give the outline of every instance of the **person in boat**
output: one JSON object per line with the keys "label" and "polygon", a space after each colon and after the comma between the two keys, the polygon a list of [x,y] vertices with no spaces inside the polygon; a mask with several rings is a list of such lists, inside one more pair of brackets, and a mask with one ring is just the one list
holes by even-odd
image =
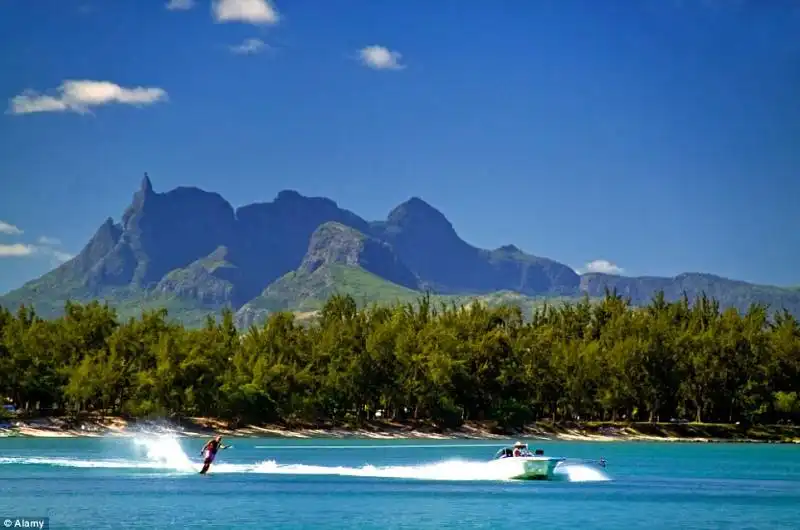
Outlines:
{"label": "person in boat", "polygon": [[200,453],[205,456],[204,461],[204,465],[199,474],[205,474],[214,460],[218,451],[221,449],[226,449],[229,447],[222,444],[222,436],[216,436],[216,437],[208,441],[203,447]]}
{"label": "person in boat", "polygon": [[524,456],[524,455],[527,451],[527,446],[521,442],[517,441],[514,445],[513,450],[513,456],[515,457],[519,457]]}

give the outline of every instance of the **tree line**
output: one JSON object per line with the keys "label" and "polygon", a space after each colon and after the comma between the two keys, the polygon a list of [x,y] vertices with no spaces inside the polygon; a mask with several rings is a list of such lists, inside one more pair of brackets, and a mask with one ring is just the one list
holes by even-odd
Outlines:
{"label": "tree line", "polygon": [[210,416],[240,422],[371,420],[379,410],[384,418],[428,420],[453,427],[467,420],[496,420],[507,428],[540,419],[571,421],[603,420],[735,422],[766,423],[800,419],[800,323],[786,311],[770,315],[767,307],[754,305],[743,315],[733,309],[723,311],[715,300],[704,297],[667,302],[661,292],[646,307],[633,307],[628,300],[609,291],[604,299],[538,308],[528,320],[517,307],[436,305],[427,295],[412,304],[359,307],[351,296],[333,295],[311,323],[297,321],[291,313],[279,312],[242,333],[228,310],[218,320],[210,316],[202,329],[188,329],[169,319],[166,310],[144,312],[140,317],[121,322],[112,308],[100,303],[67,303],[63,317],[47,321],[25,306],[14,312],[0,308],[0,394],[22,409],[57,409],[63,413],[94,411],[130,417]]}

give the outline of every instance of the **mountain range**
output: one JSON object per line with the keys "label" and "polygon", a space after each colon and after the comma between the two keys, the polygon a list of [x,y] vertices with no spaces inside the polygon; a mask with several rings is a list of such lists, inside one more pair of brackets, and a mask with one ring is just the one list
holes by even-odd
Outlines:
{"label": "mountain range", "polygon": [[179,187],[165,193],[156,193],[147,174],[118,223],[109,217],[75,258],[0,298],[0,305],[10,308],[23,304],[34,306],[40,315],[51,317],[62,313],[65,301],[106,300],[124,316],[132,316],[146,309],[166,307],[172,316],[191,326],[201,324],[207,315],[228,307],[234,310],[240,327],[260,322],[273,310],[314,311],[334,292],[350,293],[360,302],[410,301],[427,292],[462,304],[479,297],[489,303],[517,303],[527,311],[547,300],[602,297],[608,287],[631,299],[634,304],[647,303],[658,290],[671,301],[685,293],[691,298],[704,293],[719,300],[722,306],[746,310],[751,303],[766,303],[773,309],[786,309],[800,317],[800,290],[751,284],[702,273],[685,273],[675,277],[628,277],[594,273],[579,275],[571,267],[548,258],[528,254],[511,244],[491,250],[476,248],[460,238],[446,216],[416,196],[394,208],[383,221],[369,222],[326,198],[307,197],[290,190],[281,191],[273,201],[234,208],[218,194],[191,187]]}

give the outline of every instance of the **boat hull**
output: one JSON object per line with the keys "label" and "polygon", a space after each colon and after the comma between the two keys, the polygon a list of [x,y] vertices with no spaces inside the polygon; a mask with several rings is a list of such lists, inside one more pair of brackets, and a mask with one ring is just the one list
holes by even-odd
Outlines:
{"label": "boat hull", "polygon": [[511,478],[519,480],[553,480],[555,469],[562,460],[554,458],[541,459],[525,458],[522,463],[522,472],[518,475]]}
{"label": "boat hull", "polygon": [[555,469],[564,460],[563,458],[541,457],[509,457],[496,460],[497,464],[502,466],[508,470],[511,479],[518,480],[555,480]]}

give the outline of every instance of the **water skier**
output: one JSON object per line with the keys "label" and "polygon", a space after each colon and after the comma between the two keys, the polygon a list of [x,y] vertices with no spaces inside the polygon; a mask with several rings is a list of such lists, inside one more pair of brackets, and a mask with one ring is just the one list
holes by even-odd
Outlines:
{"label": "water skier", "polygon": [[199,474],[205,474],[214,460],[219,449],[226,449],[230,447],[222,444],[222,436],[216,436],[216,437],[208,441],[201,450],[201,455],[205,455],[203,467]]}

